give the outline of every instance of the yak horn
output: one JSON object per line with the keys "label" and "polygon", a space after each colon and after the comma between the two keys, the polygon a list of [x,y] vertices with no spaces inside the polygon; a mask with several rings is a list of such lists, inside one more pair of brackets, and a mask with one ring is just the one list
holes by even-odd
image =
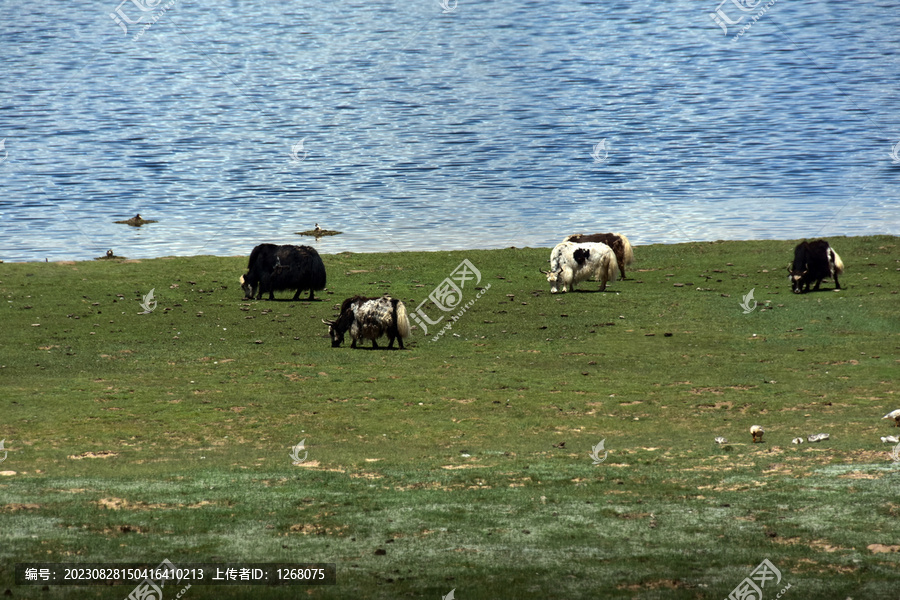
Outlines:
{"label": "yak horn", "polygon": [[539,269],[539,270],[542,274],[549,275],[550,273],[550,271],[546,271]]}
{"label": "yak horn", "polygon": [[328,321],[324,319],[322,319],[322,322],[327,325],[332,325],[336,322],[334,321]]}

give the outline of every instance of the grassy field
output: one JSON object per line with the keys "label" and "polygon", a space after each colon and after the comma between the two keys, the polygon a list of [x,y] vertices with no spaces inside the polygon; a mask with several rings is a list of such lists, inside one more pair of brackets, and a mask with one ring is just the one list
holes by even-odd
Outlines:
{"label": "grassy field", "polygon": [[[321,301],[244,301],[237,280],[247,259],[206,257],[0,265],[2,332],[0,351],[0,434],[7,456],[0,465],[0,588],[15,598],[125,598],[134,587],[15,586],[14,565],[21,562],[328,562],[337,564],[337,585],[325,587],[191,587],[182,598],[441,598],[453,590],[457,599],[724,598],[766,558],[782,572],[764,587],[767,600],[789,585],[783,599],[896,597],[900,570],[900,467],[879,437],[900,432],[880,416],[900,406],[897,390],[900,356],[900,237],[831,238],[847,267],[842,290],[792,295],[785,272],[795,241],[725,242],[640,246],[627,280],[611,283],[605,293],[588,281],[575,293],[552,295],[543,275],[550,249],[324,255],[330,283]],[[470,307],[436,340],[449,315],[428,302],[426,314],[446,317],[426,334],[415,328],[405,350],[332,349],[323,320],[346,296],[392,294],[413,311],[465,258],[481,272],[461,293]],[[791,438],[829,432],[828,441],[793,446]],[[298,467],[289,454],[302,439],[308,456]],[[763,443],[752,444],[748,428],[757,423],[766,429]],[[146,315],[139,304],[152,288],[158,305]],[[757,306],[746,315],[739,303],[752,288]],[[597,465],[589,453],[603,440],[605,447]]]}

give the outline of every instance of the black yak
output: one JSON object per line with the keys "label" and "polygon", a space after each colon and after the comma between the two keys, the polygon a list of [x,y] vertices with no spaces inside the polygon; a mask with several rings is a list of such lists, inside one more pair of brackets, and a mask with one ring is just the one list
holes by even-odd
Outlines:
{"label": "black yak", "polygon": [[246,299],[261,299],[263,293],[269,293],[269,300],[275,300],[274,291],[296,290],[292,300],[298,300],[302,290],[309,290],[309,300],[314,300],[314,290],[323,290],[326,285],[326,272],[323,262],[315,249],[307,246],[260,244],[252,250],[248,263],[248,272],[240,278],[241,285],[244,291]]}
{"label": "black yak", "polygon": [[826,278],[833,278],[835,283],[835,290],[842,289],[837,276],[843,273],[844,266],[840,258],[826,240],[817,240],[810,242],[804,241],[796,246],[793,264],[788,267],[793,293],[809,292],[810,283],[815,282],[814,290],[818,290],[822,280]]}
{"label": "black yak", "polygon": [[589,235],[583,234],[574,234],[567,237],[564,241],[576,243],[585,243],[592,242],[605,244],[613,250],[622,279],[626,279],[625,272],[625,266],[634,263],[633,249],[628,239],[625,235],[618,233],[598,233]]}
{"label": "black yak", "polygon": [[387,335],[389,341],[388,348],[392,348],[395,337],[398,341],[400,349],[404,349],[403,339],[409,336],[410,328],[405,305],[400,301],[386,294],[379,298],[371,298],[356,296],[346,299],[341,305],[339,318],[329,321],[323,319],[323,323],[329,325],[329,333],[333,347],[338,347],[343,342],[345,333],[349,330],[352,342],[350,347],[355,348],[359,338],[372,340],[372,348],[378,348],[376,340],[383,335]]}

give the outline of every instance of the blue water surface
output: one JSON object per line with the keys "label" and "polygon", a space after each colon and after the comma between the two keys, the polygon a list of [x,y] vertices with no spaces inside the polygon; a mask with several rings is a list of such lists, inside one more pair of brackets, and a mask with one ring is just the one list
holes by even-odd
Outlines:
{"label": "blue water surface", "polygon": [[[685,1],[426,1],[240,2],[205,4],[181,0],[72,1],[2,4],[0,133],[0,260],[90,259],[110,249],[129,258],[203,254],[244,256],[259,242],[314,244],[322,253],[550,246],[574,232],[622,231],[636,244],[724,239],[756,239],[900,233],[900,11],[890,2]],[[345,233],[316,241],[294,234],[316,225]],[[113,223],[137,214],[159,222],[137,228]],[[717,10],[735,24],[716,25]]]}

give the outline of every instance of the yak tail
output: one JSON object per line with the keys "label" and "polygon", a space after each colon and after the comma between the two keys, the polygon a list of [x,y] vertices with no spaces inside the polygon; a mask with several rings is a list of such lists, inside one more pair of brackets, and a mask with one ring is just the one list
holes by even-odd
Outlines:
{"label": "yak tail", "polygon": [[397,328],[399,337],[402,339],[409,337],[410,331],[410,326],[406,309],[404,303],[401,301],[397,301],[396,312]]}
{"label": "yak tail", "polygon": [[623,255],[625,265],[622,266],[633,264],[634,260],[633,249],[628,239],[625,235],[618,233],[615,234],[619,237],[622,242],[624,248]]}
{"label": "yak tail", "polygon": [[841,259],[837,253],[832,247],[830,250],[833,256],[834,261],[835,273],[837,275],[843,274],[844,270],[844,265]]}
{"label": "yak tail", "polygon": [[614,254],[610,250],[607,263],[604,267],[606,271],[606,281],[611,282],[616,281],[618,271],[619,271],[617,260]]}

